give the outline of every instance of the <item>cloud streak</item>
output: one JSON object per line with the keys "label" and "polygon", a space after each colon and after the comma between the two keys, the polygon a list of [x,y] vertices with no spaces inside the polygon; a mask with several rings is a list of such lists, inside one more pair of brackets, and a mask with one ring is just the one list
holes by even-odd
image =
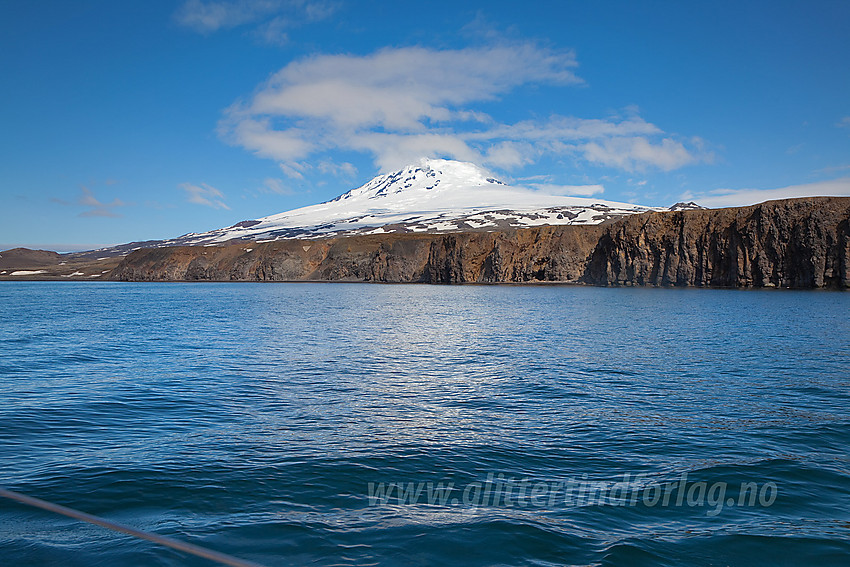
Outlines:
{"label": "cloud streak", "polygon": [[604,187],[598,184],[581,186],[569,185],[541,184],[535,183],[528,185],[540,193],[549,195],[566,196],[582,196],[589,197],[602,194],[604,191]]}
{"label": "cloud streak", "polygon": [[199,33],[208,34],[223,30],[246,26],[253,26],[253,35],[267,44],[285,44],[288,40],[288,30],[303,24],[322,20],[331,16],[339,6],[336,2],[327,0],[187,0],[175,11],[174,18],[178,23]]}
{"label": "cloud streak", "polygon": [[274,159],[297,171],[300,159],[323,157],[336,150],[355,151],[370,154],[381,171],[397,169],[422,157],[448,157],[512,170],[547,156],[567,156],[593,164],[632,172],[652,168],[668,171],[710,159],[710,155],[702,151],[698,138],[683,142],[633,113],[626,118],[586,119],[555,114],[539,119],[504,123],[483,112],[476,105],[495,103],[513,91],[535,85],[580,85],[584,82],[574,73],[578,65],[574,51],[543,48],[530,42],[440,51],[421,47],[385,48],[368,55],[319,55],[291,62],[261,85],[249,99],[237,102],[226,110],[218,128],[223,138],[262,157]]}
{"label": "cloud streak", "polygon": [[215,188],[207,184],[203,183],[196,185],[189,183],[183,183],[178,186],[187,193],[187,201],[191,203],[206,206],[213,208],[229,210],[231,208],[223,202],[224,196],[222,192]]}
{"label": "cloud streak", "polygon": [[258,190],[262,193],[268,193],[288,196],[296,194],[292,189],[284,184],[283,180],[276,178],[267,178],[263,181],[263,185]]}
{"label": "cloud streak", "polygon": [[115,213],[114,209],[120,207],[128,206],[129,204],[117,198],[113,199],[111,202],[105,203],[96,198],[93,192],[88,188],[84,186],[80,186],[81,194],[75,202],[70,202],[57,198],[53,198],[50,200],[65,206],[82,206],[90,208],[78,214],[79,217],[96,217],[119,218],[123,215]]}

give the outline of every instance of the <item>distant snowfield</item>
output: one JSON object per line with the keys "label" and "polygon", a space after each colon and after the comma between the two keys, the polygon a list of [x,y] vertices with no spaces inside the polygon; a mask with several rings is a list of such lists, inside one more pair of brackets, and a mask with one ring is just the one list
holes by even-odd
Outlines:
{"label": "distant snowfield", "polygon": [[28,276],[41,274],[46,273],[46,270],[33,270],[35,271],[27,270],[17,270],[19,271],[14,271],[7,275],[12,276]]}
{"label": "distant snowfield", "polygon": [[163,245],[186,245],[215,244],[235,240],[264,242],[290,238],[313,238],[346,234],[380,234],[397,232],[445,232],[518,228],[545,225],[590,225],[631,214],[663,209],[589,198],[553,195],[525,188],[508,186],[495,179],[485,170],[471,163],[434,159],[429,159],[396,172],[379,176],[331,201],[239,223],[233,226],[204,233],[188,234],[176,239],[165,241]]}

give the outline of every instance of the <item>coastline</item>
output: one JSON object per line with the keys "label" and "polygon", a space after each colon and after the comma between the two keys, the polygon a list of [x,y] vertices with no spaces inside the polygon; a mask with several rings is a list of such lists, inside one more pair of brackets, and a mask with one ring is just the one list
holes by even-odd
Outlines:
{"label": "coastline", "polygon": [[395,233],[257,242],[231,242],[220,245],[140,248],[122,257],[89,259],[81,255],[51,255],[63,262],[21,262],[17,267],[2,263],[0,281],[201,281],[421,283],[434,284],[561,284],[624,287],[638,286],[653,287],[832,289],[850,289],[850,197],[814,197],[767,202],[749,207],[642,213],[599,225],[544,226],[484,232]]}

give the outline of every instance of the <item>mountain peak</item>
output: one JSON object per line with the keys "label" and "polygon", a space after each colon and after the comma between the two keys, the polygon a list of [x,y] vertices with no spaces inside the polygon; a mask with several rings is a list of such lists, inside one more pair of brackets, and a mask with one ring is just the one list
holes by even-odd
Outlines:
{"label": "mountain peak", "polygon": [[498,185],[505,185],[483,168],[473,163],[442,159],[424,158],[417,163],[409,165],[397,171],[377,176],[365,184],[349,191],[330,201],[335,202],[356,198],[377,199],[405,193],[413,195],[436,190],[465,189]]}
{"label": "mountain peak", "polygon": [[523,187],[508,186],[497,179],[487,170],[473,163],[442,159],[422,159],[397,171],[379,175],[361,186],[351,190],[330,201],[239,223],[230,227],[164,241],[164,245],[182,245],[213,244],[236,240],[261,242],[292,238],[316,238],[345,234],[380,234],[390,232],[423,232],[482,231],[545,225],[598,224],[624,216],[649,211],[651,207],[586,198],[548,194]]}

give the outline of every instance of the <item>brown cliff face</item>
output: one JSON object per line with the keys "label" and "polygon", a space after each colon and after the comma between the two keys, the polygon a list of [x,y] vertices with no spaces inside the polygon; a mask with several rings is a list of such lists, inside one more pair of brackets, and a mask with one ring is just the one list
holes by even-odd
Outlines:
{"label": "brown cliff face", "polygon": [[774,201],[747,207],[646,214],[623,219],[609,228],[600,240],[588,263],[584,281],[598,285],[634,285],[743,287],[842,288],[850,287],[850,198],[819,197]]}
{"label": "brown cliff face", "polygon": [[558,282],[611,285],[832,288],[850,288],[850,198],[823,197],[777,201],[749,207],[642,214],[628,217],[606,226],[547,226],[496,232],[474,232],[443,234],[392,234],[208,246],[139,249],[127,256],[108,278],[135,281],[189,280],[226,281],[347,281],[449,283],[490,282]]}
{"label": "brown cliff face", "polygon": [[396,234],[355,236],[315,240],[298,240],[218,246],[139,249],[127,256],[110,275],[110,279],[137,281],[346,281],[444,283],[552,281],[577,282],[584,272],[586,261],[603,233],[600,227],[556,227],[546,226],[522,230],[441,234]]}

